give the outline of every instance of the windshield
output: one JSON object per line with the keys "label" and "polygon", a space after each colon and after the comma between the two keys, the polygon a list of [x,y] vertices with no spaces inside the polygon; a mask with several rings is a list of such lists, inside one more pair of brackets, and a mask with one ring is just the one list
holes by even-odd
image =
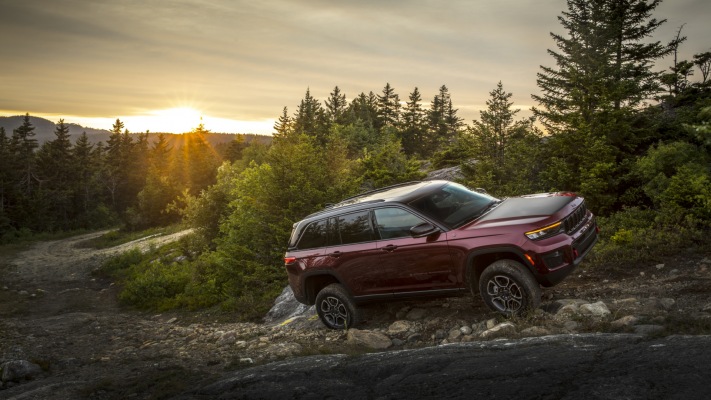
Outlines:
{"label": "windshield", "polygon": [[429,195],[410,203],[411,206],[425,215],[436,220],[451,229],[458,227],[479,217],[501,201],[486,194],[474,192],[461,185],[455,183],[451,183],[444,186],[437,191]]}

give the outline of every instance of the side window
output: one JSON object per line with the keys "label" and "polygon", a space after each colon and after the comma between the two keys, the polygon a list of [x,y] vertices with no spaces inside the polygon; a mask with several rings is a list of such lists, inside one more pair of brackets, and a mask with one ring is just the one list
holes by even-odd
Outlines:
{"label": "side window", "polygon": [[375,210],[375,215],[378,230],[382,239],[390,239],[410,236],[410,229],[415,226],[425,221],[419,217],[405,210],[398,208],[384,208]]}
{"label": "side window", "polygon": [[297,247],[299,249],[310,249],[325,246],[327,241],[326,226],[327,228],[326,220],[312,222],[306,227]]}
{"label": "side window", "polygon": [[348,214],[337,217],[338,223],[338,230],[342,244],[347,244],[365,242],[374,240],[374,233],[371,224],[369,211]]}

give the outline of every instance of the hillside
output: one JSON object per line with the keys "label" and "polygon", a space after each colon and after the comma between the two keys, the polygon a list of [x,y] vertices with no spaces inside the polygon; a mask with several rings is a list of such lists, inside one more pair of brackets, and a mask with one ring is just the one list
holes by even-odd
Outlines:
{"label": "hillside", "polygon": [[[84,132],[86,132],[90,142],[95,144],[99,142],[106,143],[110,135],[110,131],[103,129],[84,127],[78,124],[68,123],[70,139],[73,143]],[[56,124],[49,120],[39,117],[30,116],[30,120],[35,129],[35,137],[40,144],[55,139],[55,134]],[[24,116],[0,116],[0,127],[4,128],[8,137],[12,135],[13,130],[17,128],[22,124]],[[230,142],[235,139],[235,133],[209,133],[206,137],[207,141],[213,146]],[[256,141],[262,143],[269,143],[271,140],[271,136],[248,134],[244,134],[246,142]],[[163,133],[166,137],[169,144],[175,147],[180,147],[180,139],[181,135],[169,133]],[[150,143],[154,142],[161,133],[159,132],[150,132],[148,138]],[[131,132],[132,135],[136,136],[140,133]]]}

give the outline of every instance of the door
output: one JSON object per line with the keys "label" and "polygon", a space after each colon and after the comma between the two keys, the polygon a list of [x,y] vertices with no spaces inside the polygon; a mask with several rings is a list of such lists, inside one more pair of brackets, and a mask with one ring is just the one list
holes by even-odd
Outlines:
{"label": "door", "polygon": [[374,210],[376,225],[380,238],[377,244],[380,254],[380,268],[383,285],[389,288],[394,294],[400,293],[454,289],[458,287],[458,283],[445,235],[440,233],[435,233],[426,237],[414,238],[410,233],[411,228],[426,221],[407,210],[396,207],[388,207]]}

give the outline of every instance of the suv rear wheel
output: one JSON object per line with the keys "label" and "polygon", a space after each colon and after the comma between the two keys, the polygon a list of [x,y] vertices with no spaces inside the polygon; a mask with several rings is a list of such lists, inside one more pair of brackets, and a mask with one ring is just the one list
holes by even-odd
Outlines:
{"label": "suv rear wheel", "polygon": [[325,326],[331,329],[346,329],[354,327],[359,321],[360,317],[360,312],[351,298],[342,285],[333,283],[324,288],[317,294],[315,306],[319,317]]}
{"label": "suv rear wheel", "polygon": [[484,301],[489,308],[506,316],[519,315],[528,310],[537,308],[540,304],[541,298],[541,291],[539,285],[523,265],[516,261],[504,259],[494,262],[484,270],[479,280],[479,290]]}

